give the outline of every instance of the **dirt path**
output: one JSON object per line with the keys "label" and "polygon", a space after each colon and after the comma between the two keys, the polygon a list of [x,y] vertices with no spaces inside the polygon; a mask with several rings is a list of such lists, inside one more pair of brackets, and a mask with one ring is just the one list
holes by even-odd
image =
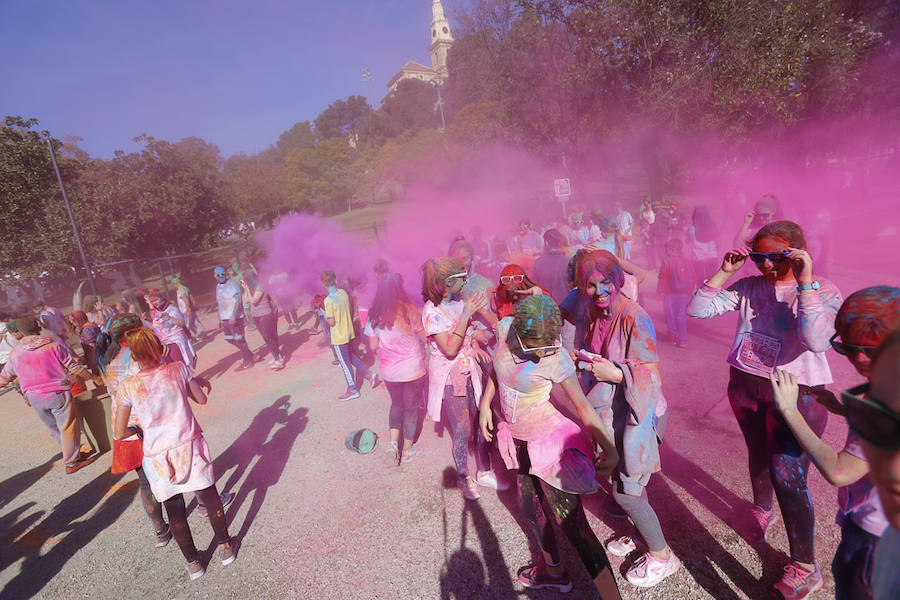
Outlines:
{"label": "dirt path", "polygon": [[[195,408],[214,456],[219,490],[237,493],[227,512],[231,534],[241,543],[238,561],[225,568],[215,560],[201,580],[189,582],[176,544],[156,550],[152,530],[138,503],[135,476],[111,476],[109,452],[78,473],[66,476],[55,443],[15,392],[2,395],[5,419],[0,468],[0,597],[180,598],[185,597],[242,598],[553,598],[555,594],[526,592],[515,579],[516,569],[531,559],[528,541],[517,521],[514,492],[485,492],[478,503],[465,503],[455,488],[448,438],[435,436],[433,424],[425,423],[423,455],[401,468],[390,466],[380,445],[372,455],[359,456],[344,449],[345,433],[366,426],[386,436],[387,390],[364,388],[362,398],[346,404],[334,400],[345,388],[323,340],[304,331],[282,335],[291,359],[286,370],[271,374],[262,363],[247,372],[235,373],[236,357],[220,336],[200,350],[200,370],[210,376],[214,387],[208,406]],[[736,532],[750,503],[745,447],[723,395],[728,371],[724,359],[735,321],[724,318],[708,322],[691,322],[689,349],[660,344],[662,377],[672,411],[663,451],[663,472],[653,478],[649,492],[671,546],[684,562],[684,570],[655,588],[641,591],[619,578],[625,599],[761,598],[779,576],[786,559],[787,540],[779,517],[766,544],[751,545]],[[829,566],[840,535],[834,520],[837,493],[813,469],[809,484],[816,508],[817,555],[827,583],[819,598],[834,595]],[[595,598],[575,554],[565,542],[565,563],[577,585],[570,598]],[[586,499],[590,522],[602,540],[613,534],[597,496]],[[849,387],[859,380],[844,360],[833,353],[828,356],[835,374],[834,391]],[[213,535],[210,526],[194,512],[188,516],[198,548],[207,548]],[[825,438],[834,447],[841,447],[847,427],[832,417]],[[660,302],[649,294],[645,301],[659,329],[664,329]],[[877,282],[847,274],[839,284],[846,291]],[[248,332],[251,343],[262,346],[257,332]],[[617,571],[624,560],[612,558]]]}

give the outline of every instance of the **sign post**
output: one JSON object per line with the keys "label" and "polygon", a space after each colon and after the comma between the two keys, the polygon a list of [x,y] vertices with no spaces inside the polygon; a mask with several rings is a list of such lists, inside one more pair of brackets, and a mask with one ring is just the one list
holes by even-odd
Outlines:
{"label": "sign post", "polygon": [[563,213],[564,217],[567,217],[566,210],[566,204],[571,195],[571,186],[569,178],[554,179],[554,185],[555,195],[562,204]]}

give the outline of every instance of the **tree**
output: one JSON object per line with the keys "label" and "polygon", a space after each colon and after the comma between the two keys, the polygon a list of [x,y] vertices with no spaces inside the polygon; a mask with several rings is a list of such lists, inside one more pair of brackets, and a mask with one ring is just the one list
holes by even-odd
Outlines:
{"label": "tree", "polygon": [[[0,212],[4,216],[0,221],[0,235],[5,242],[0,247],[0,277],[11,277],[14,273],[24,277],[37,276],[46,271],[58,273],[67,270],[66,265],[75,265],[76,249],[45,140],[49,139],[58,153],[61,147],[60,141],[50,137],[46,131],[37,131],[38,120],[8,116],[0,129]],[[60,171],[66,181],[77,176],[80,166],[77,161],[58,155]],[[59,215],[63,224],[57,228],[46,220],[54,215]]]}
{"label": "tree", "polygon": [[303,121],[295,124],[292,128],[282,133],[276,143],[276,147],[279,158],[283,160],[286,155],[291,151],[297,148],[309,148],[315,145],[316,141],[316,135],[309,121]]}
{"label": "tree", "polygon": [[373,110],[363,96],[353,95],[344,100],[336,100],[315,119],[315,132],[319,141],[340,137],[345,137],[351,133],[358,132],[358,123]]}

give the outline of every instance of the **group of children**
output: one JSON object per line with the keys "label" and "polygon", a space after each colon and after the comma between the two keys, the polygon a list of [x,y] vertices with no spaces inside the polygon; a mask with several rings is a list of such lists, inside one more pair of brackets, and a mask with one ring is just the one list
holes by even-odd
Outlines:
{"label": "group of children", "polygon": [[[620,597],[605,553],[625,556],[641,548],[641,556],[626,573],[626,579],[637,586],[653,586],[680,569],[680,561],[668,547],[657,516],[647,499],[647,482],[661,467],[659,449],[669,415],[659,372],[655,330],[650,316],[637,301],[637,269],[625,258],[590,244],[568,259],[568,295],[561,300],[520,264],[505,265],[494,283],[475,272],[472,243],[457,238],[446,256],[424,262],[421,289],[424,305],[420,313],[406,295],[399,274],[381,273],[372,309],[378,320],[366,325],[391,393],[391,450],[400,464],[417,452],[417,395],[432,420],[448,425],[461,494],[468,500],[479,499],[478,486],[501,489],[506,485],[491,472],[489,442],[494,441],[508,468],[517,469],[520,507],[544,556],[543,563],[524,566],[518,574],[523,586],[567,591],[572,585],[562,565],[551,528],[540,526],[536,507],[540,505],[570,539],[604,599]],[[810,461],[837,487],[842,540],[832,565],[838,599],[872,598],[871,578],[874,550],[887,525],[853,421],[845,448],[835,453],[820,440],[829,412],[845,414],[824,387],[832,381],[826,353],[829,347],[846,356],[864,377],[881,342],[900,327],[900,289],[886,286],[866,288],[844,300],[835,285],[815,273],[802,228],[792,222],[767,218],[747,242],[726,252],[715,265],[684,256],[681,237],[668,239],[658,283],[674,344],[684,346],[686,318],[712,318],[731,311],[739,312],[738,330],[727,359],[731,373],[727,395],[748,449],[753,504],[747,515],[753,539],[762,540],[775,519],[774,503],[777,499],[790,544],[790,560],[771,592],[788,600],[808,598],[824,585],[816,555],[813,506],[806,482]],[[617,535],[603,547],[588,528],[578,497],[597,490],[594,474],[611,479],[613,507],[631,520],[638,535]],[[330,272],[322,275],[329,293],[324,302],[327,322],[334,327],[340,317],[333,307],[347,305]],[[556,248],[554,229],[536,237],[525,222],[520,229],[521,248]],[[707,212],[700,210],[685,235],[711,243]],[[761,273],[728,283],[750,259]],[[475,451],[476,469],[473,477],[467,461],[470,448]]]}

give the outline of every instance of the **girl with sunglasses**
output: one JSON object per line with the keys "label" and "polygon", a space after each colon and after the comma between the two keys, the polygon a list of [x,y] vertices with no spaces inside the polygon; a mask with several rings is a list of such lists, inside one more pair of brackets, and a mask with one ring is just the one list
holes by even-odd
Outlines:
{"label": "girl with sunglasses", "polygon": [[550,295],[548,291],[531,280],[527,275],[522,267],[516,264],[507,264],[501,271],[499,278],[499,284],[494,291],[491,298],[491,307],[500,320],[513,315],[521,299],[530,295],[541,294]]}
{"label": "girl with sunglasses", "polygon": [[[688,315],[698,318],[711,318],[732,311],[740,313],[735,339],[728,357],[730,368],[728,396],[748,449],[749,467],[753,497],[751,538],[762,541],[775,516],[773,502],[777,497],[789,541],[791,562],[786,566],[783,579],[775,584],[775,591],[785,598],[804,598],[822,586],[822,576],[815,561],[813,504],[806,484],[810,458],[802,449],[776,406],[769,377],[778,368],[795,376],[799,386],[798,411],[816,434],[821,435],[827,423],[827,411],[816,399],[819,388],[833,381],[825,353],[834,332],[834,319],[843,298],[834,284],[813,274],[813,261],[806,248],[803,230],[791,221],[775,221],[764,226],[754,236],[751,249],[738,247],[726,253],[721,266],[692,297],[687,309]],[[745,277],[724,288],[727,283],[750,258],[762,275]]]}
{"label": "girl with sunglasses", "polygon": [[[878,420],[864,404],[861,410],[852,399],[848,404],[848,419],[851,424],[843,450],[837,452],[823,442],[796,409],[799,391],[796,376],[786,371],[770,375],[778,408],[799,443],[828,482],[839,487],[837,522],[841,527],[841,540],[832,563],[836,600],[867,600],[872,598],[871,578],[874,552],[880,537],[888,527],[888,522],[869,473],[869,466],[862,448],[862,441],[853,429],[857,413],[865,414],[863,421]],[[900,326],[900,288],[878,285],[855,292],[846,299],[836,317],[836,333],[831,345],[838,353],[845,355],[861,376],[870,379],[873,354],[892,331]],[[838,414],[845,414],[838,406]]]}
{"label": "girl with sunglasses", "polygon": [[[425,302],[422,313],[423,326],[430,346],[427,412],[429,417],[438,424],[443,418],[451,433],[453,459],[456,466],[460,491],[466,500],[477,500],[480,496],[475,483],[496,489],[504,488],[491,471],[489,447],[477,428],[478,408],[483,388],[479,361],[490,361],[490,356],[479,348],[477,340],[487,341],[487,335],[473,323],[473,315],[486,310],[487,301],[483,293],[477,293],[462,301],[461,294],[468,276],[463,260],[451,257],[428,260],[423,266],[422,292]],[[474,480],[468,473],[468,447],[474,440],[477,471]]]}
{"label": "girl with sunglasses", "polygon": [[[621,293],[625,280],[624,273],[616,258],[606,251],[595,251],[582,257],[576,273],[576,283],[580,292],[589,299],[587,324],[579,366],[587,374],[587,398],[615,441],[620,459],[613,477],[612,497],[632,521],[647,550],[626,572],[626,580],[639,587],[652,587],[682,568],[680,561],[666,542],[657,516],[649,502],[646,488],[652,475],[661,469],[659,450],[667,419],[667,403],[662,393],[654,326],[649,316],[639,304]],[[626,556],[637,548],[638,542],[630,536],[619,536],[608,543],[606,549],[617,556]]]}
{"label": "girl with sunglasses", "polygon": [[[602,545],[587,523],[580,496],[598,490],[596,474],[607,478],[619,460],[616,448],[599,418],[588,403],[575,376],[576,370],[572,359],[561,347],[559,338],[561,322],[559,309],[548,295],[538,295],[524,299],[518,306],[514,316],[503,318],[498,327],[498,341],[491,377],[488,381],[480,409],[480,427],[485,439],[492,440],[494,429],[491,401],[497,392],[503,420],[497,423],[496,432],[498,446],[508,468],[516,470],[521,511],[542,553],[542,562],[519,569],[519,581],[527,588],[570,592],[573,583],[562,566],[560,553],[550,518],[554,519],[575,548],[604,600],[620,598],[612,569]],[[584,434],[580,426],[562,414],[549,400],[553,384],[560,384],[574,406],[579,419],[602,452],[601,461],[594,466],[594,446]],[[542,525],[538,519],[539,506],[546,516]]]}

